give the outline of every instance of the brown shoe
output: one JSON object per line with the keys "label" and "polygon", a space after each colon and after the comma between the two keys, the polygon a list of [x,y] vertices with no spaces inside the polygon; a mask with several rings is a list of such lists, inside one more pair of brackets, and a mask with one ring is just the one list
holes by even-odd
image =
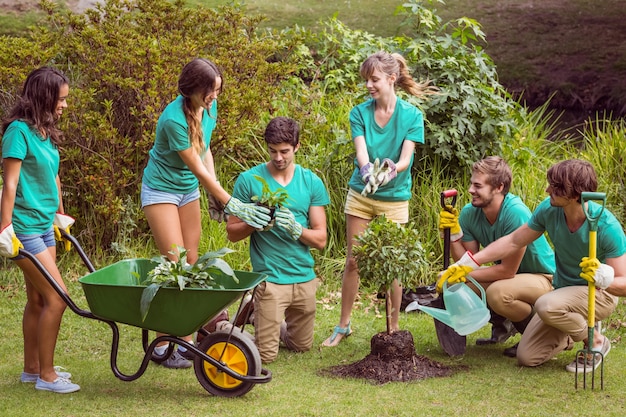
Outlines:
{"label": "brown shoe", "polygon": [[[229,318],[227,309],[223,311],[213,318],[205,325],[204,324],[203,329],[210,333],[216,332],[216,326],[218,322],[224,321],[228,321]],[[196,339],[198,343],[204,338],[204,335],[198,331]]]}

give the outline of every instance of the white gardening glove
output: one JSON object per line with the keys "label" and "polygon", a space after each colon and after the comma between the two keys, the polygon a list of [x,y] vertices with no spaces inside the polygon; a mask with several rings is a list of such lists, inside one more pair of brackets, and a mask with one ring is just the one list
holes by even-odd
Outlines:
{"label": "white gardening glove", "polygon": [[395,164],[390,158],[385,158],[380,166],[380,168],[376,176],[378,186],[383,186],[387,184],[397,176],[397,169]]}
{"label": "white gardening glove", "polygon": [[64,247],[66,251],[71,251],[71,242],[68,240],[63,238],[60,231],[61,230],[65,231],[68,234],[70,234],[70,228],[75,222],[74,218],[65,214],[60,213],[56,212],[53,222],[55,240],[59,241],[64,243]]}
{"label": "white gardening glove", "polygon": [[276,225],[285,229],[289,232],[291,236],[294,240],[298,240],[302,234],[302,225],[297,222],[293,213],[286,207],[282,207],[276,210],[275,217]]}
{"label": "white gardening glove", "polygon": [[597,288],[605,289],[609,287],[614,280],[614,269],[610,266],[602,263],[596,258],[583,257],[582,261],[579,265],[582,269],[580,276],[587,281],[594,284]]}
{"label": "white gardening glove", "polygon": [[444,283],[447,281],[450,285],[466,281],[466,276],[481,265],[477,263],[472,256],[471,252],[466,251],[462,257],[455,263],[451,265],[444,271],[440,275],[440,277],[436,285],[436,291],[440,293],[442,292]]}
{"label": "white gardening glove", "polygon": [[224,208],[225,213],[233,215],[239,218],[252,227],[258,230],[261,230],[267,226],[271,219],[269,214],[270,212],[269,208],[257,205],[254,203],[243,203],[238,199],[232,196]]}
{"label": "white gardening glove", "polygon": [[23,245],[16,236],[13,227],[11,223],[3,229],[0,233],[0,255],[10,258],[16,257],[19,253],[19,249],[22,248],[23,250]]}

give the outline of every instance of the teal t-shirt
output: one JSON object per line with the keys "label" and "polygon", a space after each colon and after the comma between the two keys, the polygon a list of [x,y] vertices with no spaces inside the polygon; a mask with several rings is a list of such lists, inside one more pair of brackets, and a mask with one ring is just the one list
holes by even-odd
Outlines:
{"label": "teal t-shirt", "polygon": [[60,159],[58,149],[49,138],[44,138],[24,121],[16,120],[8,126],[2,138],[2,157],[20,159],[22,163],[16,191],[15,202],[12,221],[15,232],[22,234],[43,234],[50,229],[59,206],[59,198],[56,180],[59,170],[59,163]]}
{"label": "teal t-shirt", "polygon": [[[518,196],[507,193],[503,201],[495,223],[491,225],[481,208],[475,207],[470,203],[462,208],[459,218],[459,222],[464,233],[462,240],[466,242],[477,241],[483,248],[501,237],[511,233],[524,224],[530,219],[532,213]],[[519,267],[517,273],[535,273],[554,274],[555,268],[554,252],[543,234],[540,238],[528,245]]]}
{"label": "teal t-shirt", "polygon": [[[407,140],[422,144],[424,143],[424,122],[422,112],[413,105],[398,97],[394,113],[383,129],[375,122],[375,100],[371,99],[351,109],[350,118],[351,134],[353,139],[359,136],[364,136],[369,157],[372,164],[377,157],[382,162],[383,158],[388,158],[395,162],[399,160],[403,142]],[[384,201],[406,201],[410,199],[412,186],[411,169],[413,162],[413,155],[407,170],[398,173],[396,178],[384,186],[380,187],[376,193],[367,196],[372,199]],[[360,193],[364,187],[359,171],[358,161],[354,159],[355,168],[348,184],[351,189]]]}
{"label": "teal t-shirt", "polygon": [[[179,96],[166,107],[157,122],[155,143],[149,153],[149,159],[143,174],[143,182],[151,188],[161,191],[179,194],[189,194],[198,188],[198,181],[196,177],[179,156],[178,152],[188,149],[191,145],[188,134],[188,125],[183,110],[183,97]],[[216,125],[217,109],[217,101],[213,101],[210,114],[204,109],[201,124],[206,147],[209,147],[212,133]]]}
{"label": "teal t-shirt", "polygon": [[[567,226],[563,208],[559,207],[553,207],[550,203],[550,198],[546,198],[539,205],[530,218],[528,225],[532,230],[542,232],[546,231],[554,246],[556,265],[556,271],[553,277],[553,284],[554,288],[579,285],[588,285],[587,281],[580,277],[581,269],[579,265],[582,258],[589,255],[589,224],[586,220],[578,230],[571,232]],[[622,227],[619,222],[609,210],[605,209],[598,220],[597,243],[597,257],[602,263],[608,258],[618,257],[626,253],[626,238]],[[590,215],[595,218],[602,206],[590,200],[588,208]]]}
{"label": "teal t-shirt", "polygon": [[[314,261],[309,247],[298,240],[294,241],[286,230],[276,226],[265,232],[253,232],[250,238],[250,257],[253,271],[269,275],[267,281],[277,284],[293,284],[307,282],[315,278]],[[296,165],[293,179],[284,187],[275,181],[268,171],[266,164],[260,164],[240,174],[235,184],[232,196],[244,202],[251,202],[253,196],[261,195],[262,184],[253,176],[258,175],[262,177],[268,182],[270,189],[275,190],[280,187],[285,188],[290,196],[285,206],[294,213],[296,221],[305,228],[309,228],[309,208],[313,206],[325,206],[329,204],[330,200],[325,186],[319,177],[309,170]]]}

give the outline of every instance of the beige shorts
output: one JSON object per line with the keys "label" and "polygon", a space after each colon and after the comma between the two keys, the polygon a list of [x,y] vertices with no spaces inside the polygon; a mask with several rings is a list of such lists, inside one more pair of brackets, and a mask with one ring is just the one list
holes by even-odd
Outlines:
{"label": "beige shorts", "polygon": [[409,217],[409,201],[392,202],[375,200],[364,196],[349,188],[346,200],[344,213],[350,215],[364,219],[370,220],[379,215],[385,214],[386,218],[398,223],[403,224],[408,223]]}

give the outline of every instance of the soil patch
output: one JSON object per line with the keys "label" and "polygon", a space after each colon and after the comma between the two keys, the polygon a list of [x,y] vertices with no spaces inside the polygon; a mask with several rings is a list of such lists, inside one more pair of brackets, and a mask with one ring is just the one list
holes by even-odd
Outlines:
{"label": "soil patch", "polygon": [[384,384],[390,382],[406,382],[435,377],[445,377],[450,376],[465,367],[450,367],[432,360],[424,356],[416,354],[412,334],[403,330],[392,334],[380,333],[373,337],[371,343],[371,353],[361,360],[351,364],[334,366],[321,371],[322,374],[339,377],[359,378],[364,379],[376,384]]}

